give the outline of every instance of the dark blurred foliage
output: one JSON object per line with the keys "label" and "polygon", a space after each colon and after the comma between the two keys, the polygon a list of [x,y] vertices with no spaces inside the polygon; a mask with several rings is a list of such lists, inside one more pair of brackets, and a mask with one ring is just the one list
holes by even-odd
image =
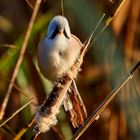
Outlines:
{"label": "dark blurred foliage", "polygon": [[[126,0],[124,5],[109,27],[101,35],[87,53],[82,66],[82,70],[79,74],[77,80],[77,85],[88,111],[88,116],[92,113],[102,101],[120,81],[127,73],[131,66],[137,62],[140,58],[140,0]],[[32,97],[37,101],[33,104],[25,109],[4,126],[5,127],[0,128],[0,140],[10,140],[31,120],[36,109],[35,104],[41,104],[51,89],[51,84],[41,76],[37,69],[36,58],[36,51],[39,40],[43,37],[47,30],[48,24],[52,17],[61,13],[60,1],[47,0],[42,2],[29,42],[27,50],[24,59],[17,76],[15,84],[20,87],[20,91],[14,87],[6,110],[5,119],[17,110],[21,106],[27,102]],[[124,86],[120,93],[106,109],[102,113],[99,120],[94,122],[81,137],[80,140],[140,140],[140,71],[138,70],[131,81]],[[0,96],[0,104],[2,104],[14,67],[18,58],[20,48],[28,25],[32,14],[33,10],[25,0],[15,0],[11,1],[7,0],[0,0]],[[106,18],[111,15],[118,5],[118,0],[64,0],[64,13],[70,23],[71,31],[74,34],[83,42],[87,39],[101,17],[102,13],[106,13]],[[75,131],[70,124],[62,108],[60,114],[58,115],[59,121],[58,125],[49,131],[48,133],[42,134],[38,137],[38,140],[43,140],[47,139],[49,140],[64,139],[69,140]],[[22,139],[30,139],[32,135],[32,127],[23,135]],[[95,37],[104,24],[105,19],[95,34]],[[34,0],[29,0],[33,7],[35,3]],[[12,49],[11,45],[15,46]]]}

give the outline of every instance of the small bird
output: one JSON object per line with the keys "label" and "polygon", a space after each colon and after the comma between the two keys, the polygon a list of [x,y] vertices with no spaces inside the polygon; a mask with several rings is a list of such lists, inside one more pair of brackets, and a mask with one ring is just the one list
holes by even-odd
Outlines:
{"label": "small bird", "polygon": [[[76,61],[80,53],[81,49],[83,45],[79,39],[75,36],[71,34],[70,28],[67,19],[63,16],[58,15],[53,18],[49,24],[47,34],[38,47],[37,55],[38,65],[42,74],[49,80],[53,83],[57,82],[57,81],[63,77]],[[64,100],[63,104],[66,111],[69,111],[70,119],[74,127],[78,127],[83,123],[85,118],[87,117],[87,113],[83,102],[78,91],[74,79],[68,91],[67,97]]]}

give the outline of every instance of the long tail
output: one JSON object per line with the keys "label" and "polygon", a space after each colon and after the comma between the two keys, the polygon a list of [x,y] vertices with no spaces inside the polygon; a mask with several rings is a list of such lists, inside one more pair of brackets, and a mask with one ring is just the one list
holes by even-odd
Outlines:
{"label": "long tail", "polygon": [[67,96],[64,101],[64,107],[67,112],[69,112],[69,114],[70,120],[74,128],[78,127],[84,123],[84,121],[87,117],[87,112],[85,106],[81,97],[77,89],[77,87],[75,81],[73,80],[72,84],[68,92]]}

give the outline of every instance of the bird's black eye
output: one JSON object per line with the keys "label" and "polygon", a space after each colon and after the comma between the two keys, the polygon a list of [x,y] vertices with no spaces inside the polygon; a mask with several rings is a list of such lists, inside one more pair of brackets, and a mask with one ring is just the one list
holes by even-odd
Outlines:
{"label": "bird's black eye", "polygon": [[49,36],[49,40],[50,38],[51,40],[55,38],[55,37],[59,32],[58,28],[56,27],[54,31],[50,37]]}
{"label": "bird's black eye", "polygon": [[64,32],[63,32],[66,38],[70,39],[70,38],[67,33],[65,29],[64,28]]}

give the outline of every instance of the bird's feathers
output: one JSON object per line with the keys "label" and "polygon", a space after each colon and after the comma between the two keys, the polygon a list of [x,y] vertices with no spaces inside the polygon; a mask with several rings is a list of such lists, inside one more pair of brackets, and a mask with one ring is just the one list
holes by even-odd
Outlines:
{"label": "bird's feathers", "polygon": [[[53,82],[53,83],[57,81],[66,74],[69,69],[70,69],[77,59],[83,46],[83,45],[79,39],[75,36],[70,33],[70,30],[68,22],[66,18],[62,16],[57,16],[52,19],[52,20],[49,25],[48,30],[47,36],[42,40],[38,48],[37,54],[38,62],[39,67],[42,74],[49,80]],[[70,120],[71,120],[74,127],[78,127],[81,123],[82,124],[87,115],[86,110],[84,104],[76,87],[75,83],[73,84],[72,84],[69,90],[69,94],[67,94],[67,98],[64,101],[64,105],[70,113]]]}

